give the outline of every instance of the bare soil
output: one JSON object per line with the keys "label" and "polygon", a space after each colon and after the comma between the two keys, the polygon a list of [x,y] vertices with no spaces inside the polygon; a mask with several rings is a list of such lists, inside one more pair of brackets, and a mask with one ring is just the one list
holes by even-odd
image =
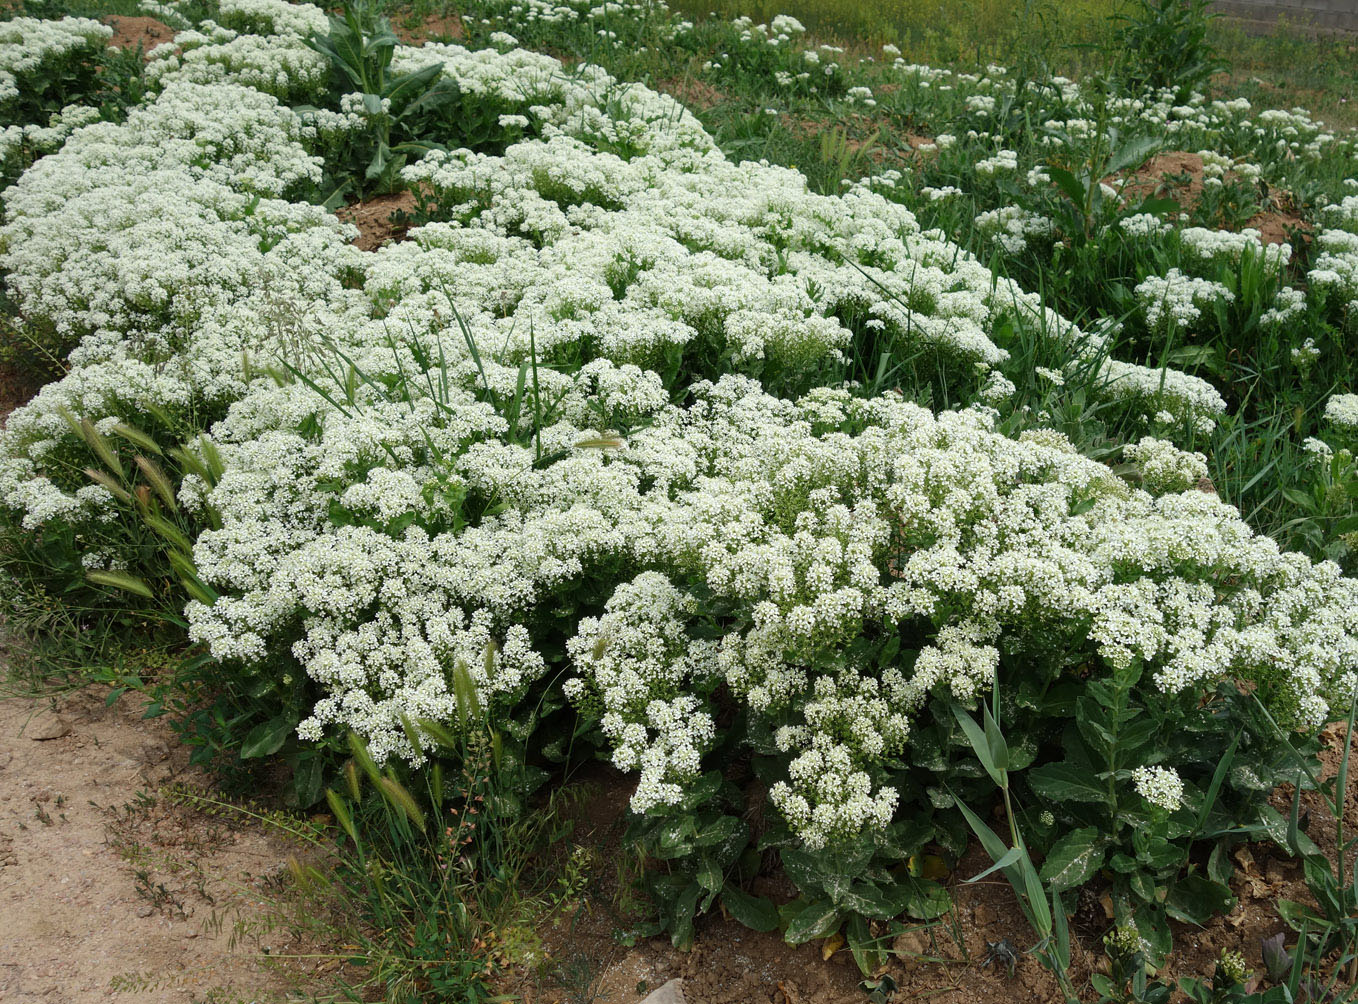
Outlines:
{"label": "bare soil", "polygon": [[[1149,159],[1131,175],[1124,190],[1124,198],[1132,202],[1151,196],[1168,196],[1188,210],[1200,202],[1204,186],[1204,162],[1197,153],[1185,151],[1165,151]],[[1298,213],[1290,193],[1280,190],[1273,190],[1268,193],[1274,207],[1256,215],[1246,223],[1246,227],[1258,230],[1263,244],[1289,244],[1293,231],[1310,229]]]}
{"label": "bare soil", "polygon": [[34,385],[34,376],[24,368],[13,363],[0,363],[0,428],[4,425],[11,411],[31,399],[37,389]]}
{"label": "bare soil", "polygon": [[140,45],[144,56],[148,55],[157,45],[173,41],[176,30],[154,18],[141,16],[125,16],[111,15],[103,18],[103,23],[113,28],[114,32],[108,43],[109,47],[118,49],[135,48]]}
{"label": "bare soil", "polygon": [[725,95],[715,87],[689,75],[667,79],[656,84],[657,90],[671,95],[687,107],[702,110],[710,109],[725,100]]}
{"label": "bare soil", "polygon": [[465,36],[461,18],[456,14],[447,15],[430,15],[420,21],[412,23],[407,21],[394,26],[395,33],[403,43],[411,45],[421,45],[428,41],[438,41],[459,40]]}
{"label": "bare soil", "polygon": [[265,919],[260,890],[282,873],[292,848],[269,830],[183,807],[164,793],[170,784],[205,785],[205,778],[187,767],[185,751],[161,719],[145,721],[127,699],[106,707],[103,688],[91,687],[56,699],[13,697],[0,701],[0,1001],[87,1004],[115,1000],[168,1004],[192,1001],[286,1000],[302,976],[269,962],[265,951],[295,953],[284,933],[264,934],[261,944],[239,939],[235,924]]}
{"label": "bare soil", "polygon": [[391,194],[375,196],[343,207],[336,212],[337,217],[358,227],[360,234],[352,243],[361,250],[372,251],[388,243],[404,240],[410,227],[410,223],[392,218],[398,213],[410,213],[416,206],[415,194],[407,190]]}

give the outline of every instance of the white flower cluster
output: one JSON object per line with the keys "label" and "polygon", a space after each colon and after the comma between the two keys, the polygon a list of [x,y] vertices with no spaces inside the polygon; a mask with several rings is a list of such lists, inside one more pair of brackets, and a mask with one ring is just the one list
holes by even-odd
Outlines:
{"label": "white flower cluster", "polygon": [[1147,326],[1154,330],[1170,327],[1190,332],[1205,310],[1219,303],[1232,303],[1235,295],[1224,285],[1215,281],[1186,275],[1177,268],[1171,268],[1164,277],[1150,276],[1135,286],[1134,293],[1145,314]]}
{"label": "white flower cluster", "polygon": [[623,771],[640,771],[639,783],[631,802],[634,811],[643,812],[656,805],[677,803],[683,795],[680,782],[698,775],[701,755],[715,736],[713,718],[687,690],[707,683],[716,673],[716,642],[690,640],[684,629],[698,607],[692,597],[681,594],[663,574],[647,572],[615,589],[601,618],[583,618],[568,648],[575,669],[585,675],[566,682],[566,694],[574,699],[596,697],[603,703],[602,730],[615,745],[613,764]]}
{"label": "white flower cluster", "polygon": [[[598,713],[619,765],[638,772],[637,809],[674,803],[714,740],[717,695],[764,726],[793,761],[769,797],[812,848],[889,821],[899,799],[883,767],[909,740],[911,719],[936,692],[973,702],[994,684],[1001,657],[1059,646],[1120,666],[1139,659],[1162,690],[1192,692],[1231,678],[1253,684],[1287,723],[1317,724],[1353,693],[1358,672],[1358,583],[1258,536],[1215,495],[1177,489],[1197,460],[1145,441],[1132,449],[1161,495],[1133,489],[1050,430],[1001,436],[987,408],[937,413],[894,395],[855,397],[834,367],[856,338],[887,337],[937,353],[1004,392],[1008,354],[990,338],[998,319],[1019,312],[1073,342],[1080,333],[893,203],[859,185],[838,197],[814,196],[796,171],[728,161],[677,102],[585,67],[568,76],[541,55],[432,45],[397,52],[397,71],[436,63],[465,90],[536,122],[541,135],[495,157],[459,149],[414,163],[404,174],[443,218],[370,255],[347,244],[354,231],[302,198],[319,174],[318,130],[252,81],[261,63],[226,61],[220,81],[170,80],[123,124],[87,125],[7,192],[0,260],[26,324],[73,344],[67,375],[13,414],[0,437],[0,497],[11,525],[40,530],[61,519],[82,546],[116,518],[112,495],[78,473],[89,461],[65,414],[89,418],[101,432],[163,414],[178,428],[202,421],[225,470],[213,486],[188,476],[178,498],[208,526],[193,544],[195,567],[218,598],[186,607],[192,638],[220,659],[306,673],[321,694],[300,735],[356,729],[378,756],[415,756],[402,725],[407,718],[458,721],[454,674],[466,674],[488,706],[507,707],[558,668],[564,634],[572,698]],[[1212,387],[1183,374],[1105,361],[1106,394],[1196,423],[1224,410]],[[271,0],[224,3],[234,31],[270,24],[284,42],[317,16]],[[137,551],[109,536],[89,550],[99,567],[136,567]]]}
{"label": "white flower cluster", "polygon": [[1215,265],[1226,263],[1238,264],[1246,254],[1262,260],[1267,273],[1277,275],[1290,261],[1291,245],[1278,243],[1264,244],[1260,239],[1260,231],[1248,228],[1238,233],[1221,230],[1214,230],[1198,227],[1182,229],[1178,234],[1182,248],[1200,263]]}
{"label": "white flower cluster", "polygon": [[[1306,292],[1301,289],[1283,286],[1279,289],[1272,306],[1260,316],[1260,324],[1266,327],[1281,328],[1303,316],[1307,312],[1308,302]],[[1320,356],[1313,340],[1308,338],[1302,346],[1294,347],[1291,352],[1294,360],[1309,362]]]}
{"label": "white flower cluster", "polygon": [[1018,255],[1027,250],[1030,241],[1035,239],[1044,240],[1054,238],[1056,230],[1054,223],[1048,218],[1016,206],[1006,206],[1001,208],[984,212],[976,216],[974,221],[978,232],[997,245],[1007,254]]}
{"label": "white flower cluster", "polygon": [[1350,433],[1358,433],[1358,394],[1345,393],[1332,395],[1325,406],[1325,419],[1339,430]]}
{"label": "white flower cluster", "polygon": [[1346,327],[1351,331],[1358,331],[1358,195],[1350,195],[1320,210],[1321,219],[1334,228],[1321,231],[1315,238],[1315,245],[1320,251],[1307,275],[1308,283],[1334,300],[1341,309]]}
{"label": "white flower cluster", "polygon": [[32,94],[33,83],[43,84],[48,74],[60,74],[62,66],[74,60],[87,60],[101,51],[113,33],[112,29],[93,19],[68,17],[57,21],[20,17],[0,22],[0,109],[26,91]]}
{"label": "white flower cluster", "polygon": [[470,153],[432,154],[403,172],[404,179],[436,195],[461,226],[500,232],[520,242],[514,263],[503,263],[522,290],[512,304],[486,303],[487,322],[520,351],[526,350],[530,325],[540,348],[577,340],[585,329],[615,358],[659,369],[677,350],[706,343],[740,367],[759,361],[770,379],[808,373],[839,358],[856,334],[845,318],[969,363],[1001,364],[1009,355],[991,340],[988,328],[1004,310],[1042,317],[1040,302],[937,235],[922,234],[909,210],[861,187],[842,197],[814,196],[796,171],[751,162],[735,165],[709,151],[669,150],[625,160],[563,136],[513,145],[501,158]]}
{"label": "white flower cluster", "polygon": [[1164,412],[1169,422],[1187,423],[1203,434],[1211,432],[1217,418],[1226,413],[1226,402],[1213,386],[1201,378],[1169,368],[1155,368],[1109,359],[1101,365],[1100,374],[1104,393],[1110,398],[1123,401],[1149,416]]}
{"label": "white flower cluster", "polygon": [[1133,786],[1137,794],[1144,798],[1154,806],[1171,812],[1176,810],[1182,805],[1183,793],[1183,781],[1173,768],[1157,766],[1143,766],[1134,769],[1132,773]]}
{"label": "white flower cluster", "polygon": [[[866,401],[823,388],[796,404],[769,396],[747,377],[694,386],[688,409],[660,401],[619,452],[580,447],[545,470],[533,470],[530,451],[502,440],[503,424],[471,394],[476,369],[464,363],[442,406],[422,397],[414,407],[376,402],[346,416],[323,408],[306,387],[267,385],[238,404],[217,431],[228,473],[203,501],[218,511],[223,529],[203,532],[194,550],[200,573],[223,597],[188,607],[194,637],[221,658],[267,660],[293,637],[292,653],[325,691],[307,731],[342,726],[362,731],[380,753],[409,754],[399,716],[453,717],[449,666],[468,665],[486,700],[515,695],[544,671],[532,631],[537,611],[622,568],[600,617],[582,619],[568,648],[578,677],[569,689],[577,700],[597,702],[620,764],[642,772],[638,808],[674,801],[712,735],[710,697],[716,685],[776,727],[780,746],[809,752],[778,790],[777,801],[809,842],[828,841],[880,820],[897,795],[871,782],[874,765],[907,742],[910,715],[938,688],[970,701],[992,685],[1001,639],[1010,652],[1064,631],[1067,646],[1090,645],[1111,663],[1145,659],[1166,691],[1208,687],[1225,676],[1264,683],[1288,721],[1318,722],[1352,689],[1358,660],[1358,585],[1254,536],[1231,508],[1198,491],[1153,497],[1130,489],[1050,432],[1014,441],[992,432],[978,412],[934,414],[892,396]],[[595,378],[560,383],[565,418],[545,432],[547,450],[585,441],[598,430],[573,423],[610,415]],[[821,660],[856,638],[887,637],[908,625],[931,639],[917,655],[886,666],[861,661],[830,671]],[[476,498],[507,500],[510,508],[459,531],[431,500],[450,483]],[[384,520],[383,498],[416,514],[417,524],[393,531],[332,520],[336,507]],[[712,639],[686,583],[699,584],[734,626]],[[279,425],[279,415],[321,414],[319,440]],[[411,388],[432,384],[411,354],[381,371],[411,373]],[[360,365],[383,365],[376,325]],[[1185,477],[1181,457],[1161,464]],[[425,434],[448,459],[436,461]]]}
{"label": "white flower cluster", "polygon": [[175,44],[156,47],[144,71],[148,85],[157,88],[185,82],[204,84],[231,82],[245,85],[293,103],[312,104],[317,102],[330,73],[330,64],[326,57],[307,45],[304,37],[290,34],[282,35],[237,34],[234,30],[206,23],[197,30],[182,32],[175,36]]}
{"label": "white flower cluster", "polygon": [[1018,167],[1017,153],[1015,151],[1002,149],[992,156],[978,161],[975,166],[976,173],[982,177],[991,177],[997,174],[1009,174],[1017,171]]}
{"label": "white flower cluster", "polygon": [[56,151],[77,128],[96,122],[102,117],[98,108],[84,105],[69,105],[49,117],[46,126],[36,123],[8,125],[0,133],[0,174],[13,176],[39,156]]}
{"label": "white flower cluster", "polygon": [[1208,475],[1206,457],[1199,453],[1190,453],[1179,449],[1171,443],[1151,437],[1143,437],[1138,443],[1126,445],[1123,450],[1123,457],[1136,465],[1145,489],[1155,495],[1180,492],[1197,487]]}

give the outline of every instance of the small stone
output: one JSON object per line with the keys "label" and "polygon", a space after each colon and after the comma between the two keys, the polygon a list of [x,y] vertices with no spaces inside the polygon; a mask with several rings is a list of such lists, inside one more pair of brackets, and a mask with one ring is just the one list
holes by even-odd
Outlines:
{"label": "small stone", "polygon": [[151,916],[155,912],[152,906],[148,904],[141,904],[135,912],[138,918],[146,918]]}
{"label": "small stone", "polygon": [[903,961],[909,961],[921,956],[932,955],[932,947],[929,937],[924,931],[918,930],[903,932],[894,940],[892,948],[896,956]]}
{"label": "small stone", "polygon": [[683,992],[683,980],[675,977],[652,992],[639,1003],[642,1004],[685,1004],[685,998]]}
{"label": "small stone", "polygon": [[27,724],[23,731],[31,740],[38,741],[52,740],[66,736],[71,733],[71,726],[69,722],[59,715],[48,713],[42,713],[33,717]]}

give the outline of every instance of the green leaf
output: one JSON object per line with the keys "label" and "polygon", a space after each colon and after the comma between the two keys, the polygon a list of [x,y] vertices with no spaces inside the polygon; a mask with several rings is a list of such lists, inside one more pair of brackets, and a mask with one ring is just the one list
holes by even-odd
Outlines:
{"label": "green leaf", "polygon": [[1131,891],[1138,899],[1145,903],[1155,902],[1157,890],[1153,878],[1147,872],[1138,870],[1132,873],[1129,877],[1128,884]]}
{"label": "green leaf", "polygon": [[1009,748],[988,706],[983,704],[982,707],[984,730],[987,746],[992,762],[998,770],[1005,771],[1009,768]]}
{"label": "green leaf", "polygon": [[1054,935],[1052,949],[1060,970],[1068,970],[1070,965],[1070,939],[1066,909],[1058,891],[1053,889],[1051,895],[1051,905],[1054,927]]}
{"label": "green leaf", "polygon": [[865,976],[870,975],[880,963],[883,952],[878,939],[873,938],[867,921],[861,916],[856,915],[849,918],[845,930],[846,940],[851,953],[861,973]]}
{"label": "green leaf", "polygon": [[667,918],[672,944],[677,948],[685,951],[691,947],[694,935],[694,917],[703,889],[696,881],[687,885],[674,900]]}
{"label": "green leaf", "polygon": [[1022,857],[1023,849],[1019,847],[1012,847],[999,859],[994,861],[990,867],[979,873],[966,879],[965,882],[970,883],[979,881],[987,877],[996,871],[1005,869],[1015,864]]}
{"label": "green leaf", "polygon": [[1085,827],[1070,832],[1055,843],[1048,854],[1040,873],[1043,882],[1056,891],[1078,888],[1091,878],[1102,864],[1106,853],[1106,843],[1097,828]]}
{"label": "green leaf", "polygon": [[950,705],[953,713],[966,736],[974,752],[984,768],[996,785],[1003,788],[1007,783],[1005,771],[996,761],[992,754],[990,743],[985,732],[961,706],[955,702]]}
{"label": "green leaf", "polygon": [[257,758],[274,754],[284,745],[294,726],[290,720],[276,718],[253,727],[243,740],[240,753],[242,759]]}
{"label": "green leaf", "polygon": [[304,809],[308,808],[317,802],[321,796],[323,775],[322,757],[313,751],[299,757],[293,772],[291,784],[291,792],[299,808]]}
{"label": "green leaf", "polygon": [[1089,769],[1063,762],[1043,765],[1032,769],[1024,775],[1033,791],[1041,800],[1060,803],[1065,802],[1108,804],[1108,793],[1106,787],[1101,786],[1096,777]]}
{"label": "green leaf", "polygon": [[1263,804],[1259,810],[1260,822],[1266,834],[1279,848],[1291,854],[1288,844],[1288,827],[1287,820],[1275,809],[1271,805]]}
{"label": "green leaf", "polygon": [[952,909],[953,903],[950,895],[945,887],[936,882],[918,879],[912,879],[904,884],[903,911],[913,919],[922,920],[933,920],[946,914]]}
{"label": "green leaf", "polygon": [[767,932],[776,929],[779,923],[778,910],[771,901],[763,897],[753,896],[731,883],[727,883],[722,890],[722,902],[733,918],[743,925],[756,931]]}
{"label": "green leaf", "polygon": [[744,837],[748,832],[745,824],[738,817],[726,815],[722,816],[709,826],[704,827],[694,840],[695,847],[707,847],[726,843],[737,837]]}
{"label": "green leaf", "polygon": [[1278,913],[1294,930],[1301,930],[1304,925],[1324,925],[1325,921],[1312,907],[1286,899],[1279,899],[1274,903]]}
{"label": "green leaf", "polygon": [[832,904],[824,900],[807,903],[804,908],[793,917],[785,932],[785,939],[789,944],[796,945],[821,938],[828,937],[839,929],[842,921],[842,915]]}
{"label": "green leaf", "polygon": [[1085,187],[1069,170],[1053,165],[1049,165],[1046,170],[1050,178],[1066,196],[1072,202],[1077,206],[1083,207],[1086,193]]}
{"label": "green leaf", "polygon": [[1216,767],[1206,795],[1204,799],[1194,827],[1194,833],[1201,832],[1214,806],[1222,785],[1233,761],[1240,738],[1238,733],[1233,739],[1227,751]]}
{"label": "green leaf", "polygon": [[1166,913],[1173,919],[1204,926],[1213,916],[1230,912],[1237,900],[1228,887],[1201,874],[1190,874],[1171,884],[1165,903]]}
{"label": "green leaf", "polygon": [[699,884],[706,890],[715,892],[722,889],[724,882],[722,873],[716,862],[706,855],[702,855],[696,877]]}
{"label": "green leaf", "polygon": [[109,587],[132,593],[147,599],[154,599],[154,594],[148,585],[141,579],[126,573],[115,571],[94,570],[86,573],[86,579],[93,584]]}

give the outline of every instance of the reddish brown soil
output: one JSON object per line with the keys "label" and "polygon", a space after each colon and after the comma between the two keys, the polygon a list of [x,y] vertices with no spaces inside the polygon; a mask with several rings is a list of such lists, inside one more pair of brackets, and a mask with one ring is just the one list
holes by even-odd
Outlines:
{"label": "reddish brown soil", "polygon": [[37,391],[33,376],[20,367],[12,363],[0,363],[0,428],[4,425],[10,412],[28,401]]}
{"label": "reddish brown soil", "polygon": [[1279,208],[1261,213],[1250,219],[1246,226],[1260,231],[1260,240],[1266,244],[1286,244],[1291,242],[1291,235],[1299,230],[1305,240],[1310,241],[1312,227],[1300,217],[1286,193],[1277,193],[1282,196]]}
{"label": "reddish brown soil", "polygon": [[[1166,196],[1174,198],[1186,207],[1196,204],[1203,190],[1204,164],[1199,154],[1185,151],[1165,151],[1148,160],[1132,174],[1124,190],[1124,197],[1134,201],[1153,196]],[[1187,177],[1187,181],[1169,179],[1182,179],[1183,175]]]}
{"label": "reddish brown soil", "polygon": [[445,16],[430,15],[418,23],[397,25],[394,30],[400,41],[410,45],[421,45],[428,41],[440,41],[459,40],[465,36],[461,18],[456,14],[449,14]]}
{"label": "reddish brown soil", "polygon": [[147,55],[159,44],[172,41],[176,33],[174,29],[151,17],[135,17],[112,15],[102,18],[103,22],[115,30],[108,43],[109,47],[121,49],[141,47],[143,55]]}
{"label": "reddish brown soil", "polygon": [[[1203,189],[1204,163],[1198,154],[1185,151],[1165,151],[1153,157],[1131,174],[1123,191],[1124,200],[1131,202],[1154,196],[1171,197],[1187,210],[1199,203]],[[1297,213],[1290,194],[1280,190],[1273,190],[1268,193],[1273,206],[1249,220],[1246,226],[1260,231],[1260,240],[1266,244],[1289,243],[1292,231],[1309,229]],[[1110,178],[1108,182],[1115,184],[1118,179]]]}
{"label": "reddish brown soil", "polygon": [[388,243],[404,240],[410,224],[393,219],[394,214],[411,212],[416,206],[415,194],[407,190],[391,194],[377,196],[340,208],[336,214],[343,221],[352,223],[358,227],[360,234],[352,243],[361,250],[372,251]]}
{"label": "reddish brown soil", "polygon": [[657,90],[671,95],[687,107],[699,110],[707,110],[722,102],[725,97],[721,91],[711,85],[687,75],[662,81],[657,86]]}

